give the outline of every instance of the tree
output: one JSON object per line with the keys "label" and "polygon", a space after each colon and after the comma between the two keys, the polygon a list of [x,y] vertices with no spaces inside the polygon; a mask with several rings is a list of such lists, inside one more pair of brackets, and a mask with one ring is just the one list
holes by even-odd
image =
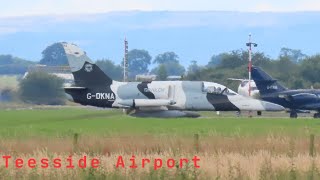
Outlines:
{"label": "tree", "polygon": [[0,55],[0,65],[4,65],[13,64],[14,63],[12,55]]}
{"label": "tree", "polygon": [[188,74],[191,73],[197,73],[200,69],[200,68],[197,63],[198,62],[194,60],[192,61],[191,62],[191,63],[188,68]]}
{"label": "tree", "polygon": [[303,53],[302,52],[301,50],[286,48],[281,48],[279,57],[286,57],[291,61],[295,63],[299,63],[304,59],[308,56],[307,55]]}
{"label": "tree", "polygon": [[154,68],[151,72],[153,73],[157,73],[158,72],[161,65],[164,65],[165,68],[168,76],[175,75],[183,75],[185,71],[185,68],[180,64],[178,59],[178,55],[173,52],[166,52],[156,56],[155,60],[152,62],[158,64],[158,67]]}
{"label": "tree", "polygon": [[220,54],[221,58],[221,63],[217,66],[220,68],[236,68],[241,66],[245,64],[247,64],[248,60],[247,56],[245,51],[241,50],[235,50],[228,53],[224,53]]}
{"label": "tree", "polygon": [[153,62],[154,63],[160,64],[173,63],[179,63],[179,59],[178,61],[179,58],[177,54],[173,52],[166,52],[161,54],[160,54],[156,56]]}
{"label": "tree", "polygon": [[308,58],[302,62],[301,73],[303,78],[308,80],[313,83],[315,83],[320,82],[320,78],[319,80],[320,74],[320,55],[316,55]]}
{"label": "tree", "polygon": [[155,68],[150,71],[156,75],[159,70],[159,68],[163,66],[166,70],[168,76],[176,75],[179,76],[184,75],[185,71],[185,68],[181,65],[179,63],[173,62],[169,62],[171,63],[160,64]]}
{"label": "tree", "polygon": [[[253,65],[258,66],[269,66],[272,60],[271,60],[269,56],[267,56],[262,52],[256,52],[252,54],[252,61]],[[249,56],[248,52],[244,53],[247,54],[245,58],[250,58],[247,56]]]}
{"label": "tree", "polygon": [[19,88],[21,98],[23,101],[35,104],[58,105],[64,104],[65,94],[63,88],[63,80],[54,75],[51,75],[47,73],[43,72],[30,72],[20,83],[20,90]]}
{"label": "tree", "polygon": [[207,67],[215,67],[221,64],[222,58],[222,54],[218,54],[220,55],[213,55],[207,65]]}
{"label": "tree", "polygon": [[135,75],[140,74],[146,73],[149,71],[148,68],[151,63],[151,61],[152,57],[149,55],[148,51],[144,50],[134,49],[128,52],[128,66],[129,74],[131,77],[135,77]]}
{"label": "tree", "polygon": [[197,61],[193,61],[195,60],[191,61],[191,64],[189,65],[187,74],[186,79],[191,80],[200,80],[201,78],[200,79],[201,73],[201,69],[202,71],[203,67],[198,66]]}
{"label": "tree", "polygon": [[0,102],[9,102],[14,100],[14,98],[15,94],[16,94],[14,90],[8,87],[4,87],[6,88],[0,89]]}
{"label": "tree", "polygon": [[290,88],[296,89],[300,89],[306,86],[305,84],[306,84],[302,78],[297,78],[293,79],[290,83]]}
{"label": "tree", "polygon": [[[221,53],[217,55],[213,55],[207,65],[207,67],[211,67],[228,68],[235,68],[239,67],[243,65],[248,65],[249,55],[248,51],[244,50],[233,50],[233,51],[226,53]],[[252,54],[252,61],[254,65],[259,66],[265,65],[269,65],[271,61],[271,59],[263,53],[261,52],[256,52]]]}
{"label": "tree", "polygon": [[120,65],[116,65],[113,61],[106,59],[96,60],[96,65],[100,67],[101,70],[111,78],[115,80],[121,80],[123,76],[122,72],[122,67]]}
{"label": "tree", "polygon": [[34,62],[28,61],[27,60],[16,57],[14,57],[11,55],[0,55],[0,74],[24,74],[29,66],[34,64]]}
{"label": "tree", "polygon": [[181,64],[180,64],[176,62],[172,62],[164,64],[166,68],[167,72],[169,76],[175,75],[180,76],[184,75],[185,71],[184,65],[183,67]]}
{"label": "tree", "polygon": [[167,72],[166,68],[164,64],[160,64],[157,72],[157,77],[158,75],[159,80],[166,80],[167,76]]}
{"label": "tree", "polygon": [[46,48],[46,49],[42,51],[42,59],[40,60],[40,64],[42,64],[52,66],[61,66],[68,65],[68,62],[66,54],[63,47],[61,43],[54,43]]}

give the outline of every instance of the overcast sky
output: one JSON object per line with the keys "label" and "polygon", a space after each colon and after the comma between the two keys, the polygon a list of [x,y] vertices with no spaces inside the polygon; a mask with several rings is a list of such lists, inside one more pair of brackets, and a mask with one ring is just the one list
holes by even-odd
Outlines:
{"label": "overcast sky", "polygon": [[25,1],[17,0],[9,0],[11,1],[0,0],[1,5],[0,8],[0,17],[9,16],[41,15],[48,14],[73,14],[94,13],[98,13],[114,11],[134,10],[155,11],[159,10],[182,11],[206,11],[210,10],[255,12],[266,11],[286,12],[297,11],[320,11],[320,0],[243,0],[23,0]]}

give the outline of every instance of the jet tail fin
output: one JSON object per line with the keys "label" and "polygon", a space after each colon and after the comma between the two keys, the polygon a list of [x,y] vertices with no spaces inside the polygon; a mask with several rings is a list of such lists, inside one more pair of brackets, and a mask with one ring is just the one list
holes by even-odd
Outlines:
{"label": "jet tail fin", "polygon": [[257,87],[261,95],[266,94],[277,92],[280,92],[286,90],[286,88],[284,87],[274,79],[268,74],[258,67],[252,67],[252,72],[251,70],[252,76],[252,78],[256,84]]}
{"label": "jet tail fin", "polygon": [[91,59],[87,56],[85,51],[81,50],[77,45],[69,43],[63,42],[60,44],[63,46],[65,53],[66,56],[73,75],[74,77],[75,85],[78,87],[91,87],[98,86],[111,85],[113,81],[110,77],[105,74],[97,65],[93,63]]}

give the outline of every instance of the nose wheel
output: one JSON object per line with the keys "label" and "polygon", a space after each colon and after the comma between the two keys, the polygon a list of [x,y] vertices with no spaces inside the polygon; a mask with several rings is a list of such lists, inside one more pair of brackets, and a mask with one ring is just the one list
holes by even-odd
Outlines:
{"label": "nose wheel", "polygon": [[290,118],[297,118],[298,116],[298,114],[297,113],[292,111],[291,113],[290,111]]}

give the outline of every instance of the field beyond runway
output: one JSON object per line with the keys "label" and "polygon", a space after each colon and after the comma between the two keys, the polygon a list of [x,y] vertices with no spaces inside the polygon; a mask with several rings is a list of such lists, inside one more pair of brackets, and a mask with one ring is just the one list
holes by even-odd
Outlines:
{"label": "field beyond runway", "polygon": [[[245,114],[241,117],[235,117],[235,113],[222,113],[218,117],[215,112],[201,112],[204,117],[195,119],[189,118],[136,118],[125,115],[119,110],[103,110],[94,108],[64,107],[35,107],[19,110],[15,108],[0,110],[0,149],[1,155],[12,155],[9,167],[4,168],[4,159],[0,160],[0,177],[12,179],[147,179],[308,179],[320,179],[320,158],[316,155],[320,147],[320,120],[307,117],[295,119],[290,119],[286,117],[261,117],[247,118]],[[44,158],[51,160],[56,157],[67,159],[70,154],[75,159],[79,159],[85,155],[88,159],[97,158],[101,161],[101,166],[97,169],[88,168],[84,170],[80,168],[71,169],[65,169],[66,162],[62,161],[62,168],[56,169],[50,166],[46,169],[39,168],[33,169],[27,167],[27,165],[20,169],[14,167],[13,158],[21,158],[27,160],[34,157],[38,163]],[[200,159],[200,168],[196,169],[190,163],[187,167],[170,169],[165,167],[167,159],[173,158],[177,163],[180,158],[193,158],[196,154]],[[141,162],[143,158],[153,159],[162,158],[164,166],[158,170],[153,170],[154,164],[150,164],[141,169]],[[119,156],[123,157],[127,167],[118,169],[115,165]],[[314,156],[310,156],[310,134],[316,135],[313,149]],[[139,168],[135,169],[128,168],[133,154]],[[284,112],[275,116],[287,116]],[[195,138],[196,133],[200,138]]]}

